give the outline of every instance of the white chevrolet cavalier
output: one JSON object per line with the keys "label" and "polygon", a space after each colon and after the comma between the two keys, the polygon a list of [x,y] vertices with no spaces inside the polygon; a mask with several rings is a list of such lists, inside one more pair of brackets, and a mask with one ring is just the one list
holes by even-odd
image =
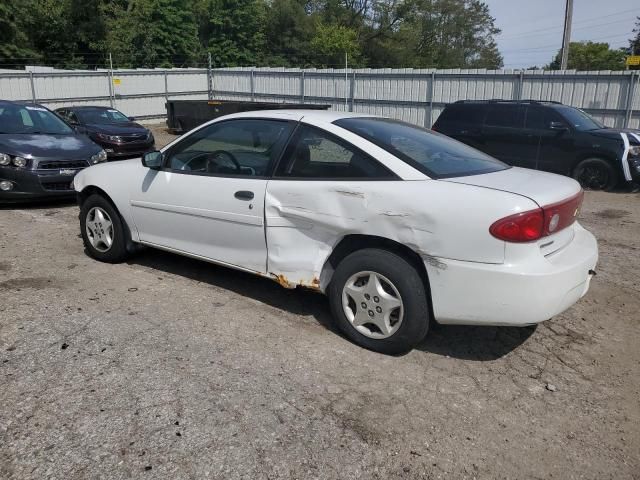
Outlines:
{"label": "white chevrolet cavalier", "polygon": [[572,179],[544,172],[510,167],[476,150],[434,132],[387,118],[337,112],[284,110],[241,113],[222,117],[191,131],[158,152],[151,152],[138,159],[93,166],[77,174],[73,183],[79,195],[81,231],[88,254],[104,262],[121,262],[139,243],[272,278],[286,287],[304,286],[327,293],[337,325],[354,342],[379,352],[396,353],[410,349],[426,336],[431,319],[445,324],[528,325],[543,321],[567,309],[586,293],[598,256],[596,239],[576,221],[583,197],[579,184]]}

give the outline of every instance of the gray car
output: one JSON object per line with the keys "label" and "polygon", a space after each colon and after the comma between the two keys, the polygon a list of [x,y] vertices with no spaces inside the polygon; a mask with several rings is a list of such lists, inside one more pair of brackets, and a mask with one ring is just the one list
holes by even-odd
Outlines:
{"label": "gray car", "polygon": [[69,125],[44,106],[36,104],[0,100],[0,203],[9,203],[23,200],[70,196],[74,195],[71,183],[76,173],[86,167],[106,160],[107,156],[103,149],[86,136],[75,132]]}

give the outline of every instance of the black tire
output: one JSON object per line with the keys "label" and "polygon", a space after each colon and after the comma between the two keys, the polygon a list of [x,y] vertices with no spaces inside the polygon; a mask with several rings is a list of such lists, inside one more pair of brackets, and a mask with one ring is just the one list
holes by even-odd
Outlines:
{"label": "black tire", "polygon": [[[338,327],[351,341],[367,349],[386,354],[402,354],[414,348],[428,333],[430,312],[424,282],[417,270],[405,258],[386,250],[371,248],[357,251],[349,255],[340,262],[335,271],[328,290],[330,305]],[[404,312],[397,331],[387,338],[371,338],[358,331],[347,318],[343,304],[343,289],[351,277],[361,272],[372,272],[381,275],[390,281],[398,292],[403,305]],[[367,311],[373,313],[367,304]]]}
{"label": "black tire", "polygon": [[617,186],[619,180],[617,170],[608,162],[599,158],[588,158],[580,162],[573,171],[573,178],[579,182],[584,189],[611,191]]}
{"label": "black tire", "polygon": [[[87,254],[93,258],[102,262],[111,263],[119,263],[125,260],[129,255],[127,248],[127,233],[124,227],[124,223],[119,214],[111,202],[101,195],[97,194],[93,194],[84,201],[81,208],[79,217],[82,237]],[[87,228],[87,217],[92,210],[97,207],[106,213],[111,221],[112,235],[111,234],[112,241],[111,246],[104,251],[94,246],[90,240]],[[102,248],[107,247],[104,244]]]}

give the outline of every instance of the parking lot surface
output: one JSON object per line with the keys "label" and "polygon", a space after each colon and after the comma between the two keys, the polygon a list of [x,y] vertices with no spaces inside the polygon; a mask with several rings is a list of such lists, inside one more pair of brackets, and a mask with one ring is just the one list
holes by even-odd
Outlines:
{"label": "parking lot surface", "polygon": [[[79,234],[78,209],[72,202],[0,208],[0,479],[194,478],[247,479],[541,478],[640,479],[640,198],[639,194],[587,192],[580,221],[600,240],[600,263],[589,294],[570,310],[534,328],[509,328],[434,326],[421,347],[402,357],[383,356],[354,346],[335,332],[325,297],[305,290],[288,291],[272,281],[163,252],[148,249],[120,266],[103,264],[86,257]],[[159,143],[171,137],[157,133]]]}

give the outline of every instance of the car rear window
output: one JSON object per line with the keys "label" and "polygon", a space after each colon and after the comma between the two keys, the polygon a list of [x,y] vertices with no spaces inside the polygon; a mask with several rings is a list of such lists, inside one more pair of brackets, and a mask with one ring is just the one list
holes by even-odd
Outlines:
{"label": "car rear window", "polygon": [[353,117],[336,120],[333,123],[362,137],[384,149],[432,178],[444,178],[473,175],[493,172],[510,168],[509,166],[481,152],[455,140],[435,132],[396,120],[370,117]]}

